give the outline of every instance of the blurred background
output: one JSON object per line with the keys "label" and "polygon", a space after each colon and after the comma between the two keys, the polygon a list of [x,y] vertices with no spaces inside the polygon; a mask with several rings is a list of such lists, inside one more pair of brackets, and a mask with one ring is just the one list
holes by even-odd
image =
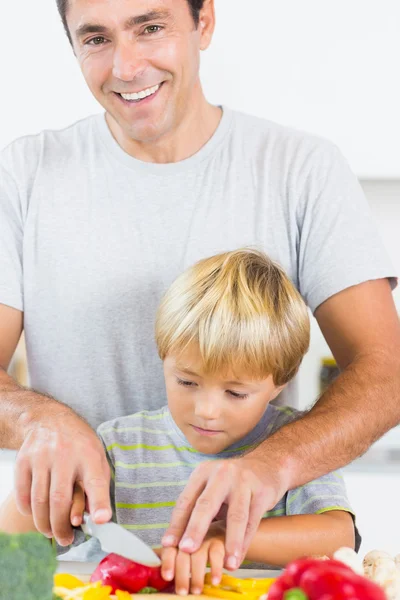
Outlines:
{"label": "blurred background", "polygon": [[[369,201],[396,272],[400,274],[400,79],[397,74],[400,55],[400,0],[263,0],[216,0],[217,27],[212,47],[202,55],[202,78],[206,94],[210,101],[327,137],[338,145],[359,178]],[[55,0],[15,0],[0,3],[0,21],[3,25],[0,46],[2,59],[0,149],[19,136],[36,133],[43,129],[62,128],[101,109],[86,87],[59,19]],[[394,428],[363,457],[345,469],[350,497],[357,513],[365,552],[376,547],[395,553],[400,552],[400,520],[397,514],[395,498],[400,485],[400,428]],[[299,375],[299,407],[306,407],[317,398],[322,388],[336,373],[330,352],[317,326],[313,321],[311,346]],[[0,501],[11,487],[13,454],[0,451]],[[23,339],[11,364],[11,371],[23,383],[28,383]],[[376,410],[384,410],[386,398],[381,398]],[[395,300],[400,309],[400,290],[395,290]]]}

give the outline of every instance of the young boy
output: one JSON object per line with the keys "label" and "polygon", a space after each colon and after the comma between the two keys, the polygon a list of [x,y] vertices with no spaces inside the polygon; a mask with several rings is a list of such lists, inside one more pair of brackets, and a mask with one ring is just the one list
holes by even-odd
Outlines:
{"label": "young boy", "polygon": [[[185,486],[195,467],[202,461],[237,457],[250,450],[299,414],[293,409],[274,406],[270,403],[296,374],[309,344],[309,320],[306,307],[300,295],[281,269],[260,252],[245,249],[224,253],[201,261],[183,273],[170,287],[160,305],[156,321],[156,339],[160,357],[163,361],[168,405],[159,410],[122,417],[100,425],[98,432],[103,441],[112,470],[111,497],[114,509],[113,519],[136,533],[152,547],[159,546],[178,496]],[[292,559],[305,555],[330,555],[341,546],[359,547],[359,540],[342,477],[337,471],[289,492],[265,515],[245,557],[253,564],[282,566]],[[201,593],[206,565],[210,562],[213,580],[219,581],[224,563],[224,520],[214,522],[201,548],[193,555],[171,548],[162,550],[163,575],[168,581],[175,577],[177,593]],[[20,516],[11,497],[0,514],[0,528],[12,531],[35,527]],[[81,558],[93,560],[98,548],[96,539],[81,545]],[[78,490],[71,511],[71,522],[80,521],[83,509],[82,498]],[[77,534],[75,545],[83,540]]]}

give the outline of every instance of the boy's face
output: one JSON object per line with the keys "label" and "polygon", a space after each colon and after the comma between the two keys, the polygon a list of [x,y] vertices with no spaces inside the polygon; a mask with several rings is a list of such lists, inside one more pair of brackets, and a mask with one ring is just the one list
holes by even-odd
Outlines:
{"label": "boy's face", "polygon": [[239,378],[229,373],[222,377],[205,375],[202,371],[202,363],[198,350],[193,348],[177,356],[169,355],[164,361],[164,371],[169,408],[176,423],[194,449],[206,454],[217,454],[244,437],[257,425],[270,401],[274,399],[284,386],[276,387],[271,376],[263,380],[252,380],[243,376]]}

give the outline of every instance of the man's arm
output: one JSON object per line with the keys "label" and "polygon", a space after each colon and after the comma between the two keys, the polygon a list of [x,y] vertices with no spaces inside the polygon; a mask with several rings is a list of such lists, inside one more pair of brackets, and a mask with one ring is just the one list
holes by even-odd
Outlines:
{"label": "man's arm", "polygon": [[265,511],[271,510],[287,491],[347,464],[359,456],[382,435],[400,422],[400,326],[388,280],[377,280],[351,287],[331,297],[316,310],[316,317],[326,339],[343,371],[306,416],[282,428],[251,453],[239,459],[203,463],[197,467],[177,502],[170,527],[163,539],[164,546],[180,544],[180,548],[191,553],[198,548],[208,529],[211,521],[223,503],[228,504],[226,545],[227,557],[226,568],[236,568],[247,550]]}
{"label": "man's arm", "polygon": [[72,529],[70,523],[70,513],[75,481],[82,481],[93,518],[99,523],[108,521],[111,517],[109,493],[109,469],[102,445],[96,434],[89,425],[68,407],[50,397],[22,387],[6,373],[23,328],[23,314],[16,309],[0,304],[0,447],[19,450],[16,462],[15,479],[15,498],[18,511],[25,516],[32,515],[36,528],[49,537],[55,537],[60,544],[67,545],[72,542]]}

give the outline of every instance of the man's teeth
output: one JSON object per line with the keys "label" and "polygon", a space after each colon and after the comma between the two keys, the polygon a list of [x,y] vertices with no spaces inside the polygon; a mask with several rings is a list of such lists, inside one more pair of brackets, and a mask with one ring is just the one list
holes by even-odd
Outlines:
{"label": "man's teeth", "polygon": [[160,84],[157,85],[152,87],[141,91],[137,93],[133,93],[129,94],[125,93],[121,93],[121,96],[126,100],[139,100],[154,94],[160,88]]}

